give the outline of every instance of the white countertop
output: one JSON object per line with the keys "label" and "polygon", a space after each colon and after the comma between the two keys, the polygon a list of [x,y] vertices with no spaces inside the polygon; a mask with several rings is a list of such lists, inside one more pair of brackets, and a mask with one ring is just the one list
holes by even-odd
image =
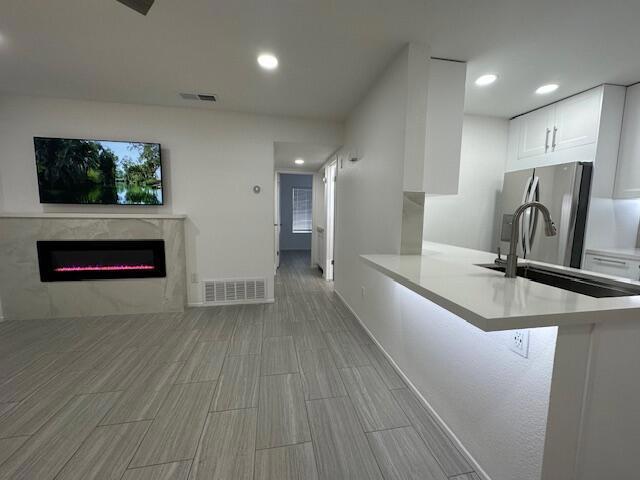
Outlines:
{"label": "white countertop", "polygon": [[[640,296],[609,298],[594,298],[538,283],[522,278],[507,279],[503,273],[476,266],[480,263],[492,263],[496,256],[492,253],[433,243],[424,242],[422,255],[361,255],[365,263],[413,291],[446,309],[485,331],[492,331],[549,326],[589,324],[618,320],[640,319]],[[640,285],[636,282],[626,281],[631,284]],[[566,268],[553,266],[561,270]]]}
{"label": "white countertop", "polygon": [[85,218],[98,219],[102,218],[107,219],[186,219],[186,214],[161,214],[129,213],[57,213],[0,213],[0,218],[35,218],[50,219],[61,218],[76,218],[80,219]]}
{"label": "white countertop", "polygon": [[599,255],[616,258],[628,260],[640,261],[640,249],[636,248],[620,248],[609,247],[605,248],[591,248],[587,249],[585,253],[588,254]]}

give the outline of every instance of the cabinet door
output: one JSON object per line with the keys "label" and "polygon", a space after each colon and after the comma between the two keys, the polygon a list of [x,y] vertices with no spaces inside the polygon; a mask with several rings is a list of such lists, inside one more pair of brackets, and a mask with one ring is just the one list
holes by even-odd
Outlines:
{"label": "cabinet door", "polygon": [[554,109],[554,106],[550,106],[532,112],[521,117],[520,126],[520,138],[518,152],[518,158],[523,158],[544,155],[550,150],[551,133]]}
{"label": "cabinet door", "polygon": [[628,88],[626,98],[623,121],[615,187],[615,197],[620,198],[629,198],[640,197],[640,84]]}
{"label": "cabinet door", "polygon": [[636,261],[620,259],[606,256],[589,253],[585,255],[585,261],[583,267],[584,270],[635,280],[639,280],[640,276],[640,264]]}
{"label": "cabinet door", "polygon": [[556,105],[555,118],[551,141],[551,151],[558,151],[596,142],[598,134],[599,122],[601,108],[602,88],[597,88],[562,101]]}

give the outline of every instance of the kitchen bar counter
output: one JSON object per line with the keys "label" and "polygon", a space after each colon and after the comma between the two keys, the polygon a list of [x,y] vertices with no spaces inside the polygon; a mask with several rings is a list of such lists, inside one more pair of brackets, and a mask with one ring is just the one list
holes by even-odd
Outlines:
{"label": "kitchen bar counter", "polygon": [[507,330],[549,326],[561,326],[595,324],[623,320],[640,320],[640,296],[609,298],[594,298],[538,283],[522,278],[508,279],[500,272],[490,270],[476,265],[492,263],[496,256],[492,253],[440,244],[424,242],[422,255],[361,255],[362,260],[368,265],[402,285],[485,331]]}

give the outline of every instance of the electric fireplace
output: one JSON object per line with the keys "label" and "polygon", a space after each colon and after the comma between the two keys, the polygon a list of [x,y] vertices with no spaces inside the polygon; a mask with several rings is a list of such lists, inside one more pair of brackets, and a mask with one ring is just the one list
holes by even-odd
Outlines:
{"label": "electric fireplace", "polygon": [[166,272],[164,240],[75,240],[73,241],[37,241],[37,247],[41,281],[46,282],[135,278],[166,277]]}

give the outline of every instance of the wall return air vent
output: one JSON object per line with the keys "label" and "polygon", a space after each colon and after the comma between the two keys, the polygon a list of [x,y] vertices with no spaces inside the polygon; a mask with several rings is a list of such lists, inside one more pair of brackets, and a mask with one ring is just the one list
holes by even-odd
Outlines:
{"label": "wall return air vent", "polygon": [[266,283],[265,279],[238,279],[234,280],[211,280],[203,282],[204,294],[203,292],[204,303],[209,305],[214,304],[222,304],[245,303],[259,302],[266,299]]}

